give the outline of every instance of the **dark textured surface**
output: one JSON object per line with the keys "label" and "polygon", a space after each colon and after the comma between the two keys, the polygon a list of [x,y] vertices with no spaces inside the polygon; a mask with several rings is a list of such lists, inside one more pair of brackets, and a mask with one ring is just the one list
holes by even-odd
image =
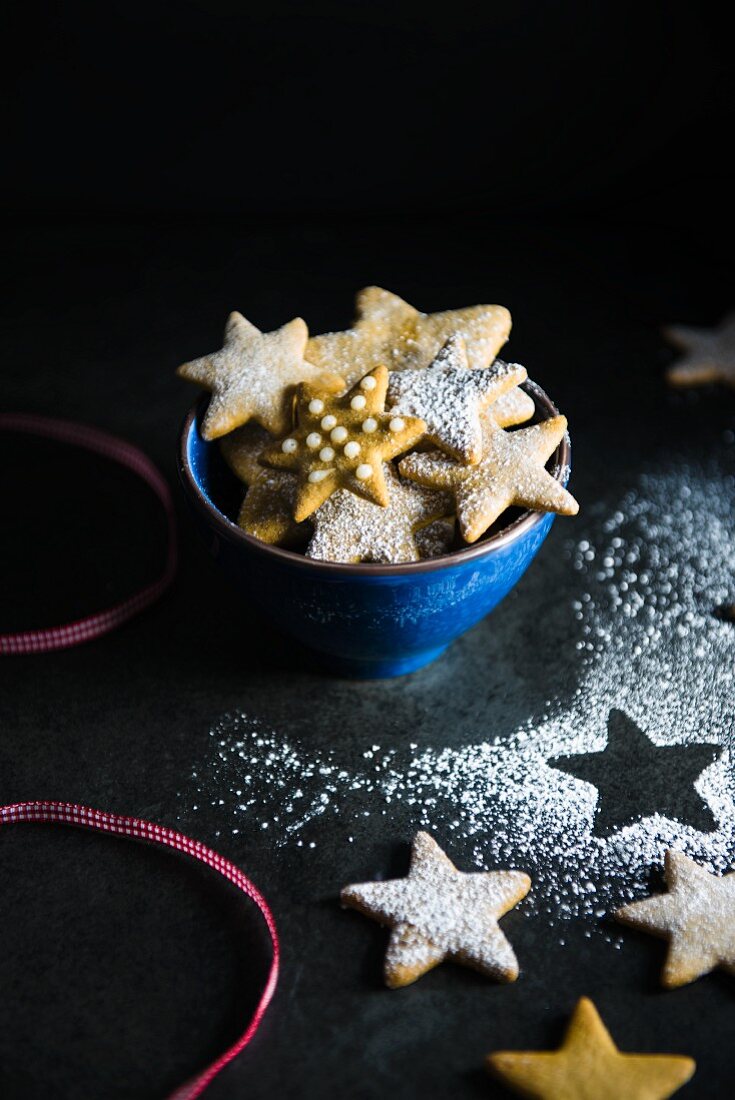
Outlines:
{"label": "dark textured surface", "polygon": [[[568,569],[560,550],[574,520],[558,520],[530,573],[506,602],[431,667],[403,681],[360,684],[325,679],[297,667],[283,642],[255,633],[250,610],[226,587],[181,509],[182,564],[174,590],[149,613],[104,640],[59,655],[4,660],[0,668],[0,800],[59,797],[181,826],[243,866],[270,898],[283,937],[284,965],[277,997],[252,1048],[211,1089],[211,1097],[488,1097],[505,1095],[482,1072],[483,1055],[492,1048],[550,1046],[579,994],[591,995],[622,1048],[692,1053],[701,1066],[682,1098],[731,1096],[734,982],[714,975],[673,994],[657,991],[662,945],[628,933],[622,950],[571,925],[563,949],[547,924],[512,912],[503,923],[521,960],[522,979],[505,988],[448,964],[403,992],[381,988],[382,930],[336,904],[341,884],[404,871],[414,823],[408,805],[348,829],[335,817],[314,849],[278,849],[245,821],[236,837],[216,805],[191,813],[191,770],[205,753],[209,728],[225,711],[243,709],[308,749],[338,745],[345,758],[358,758],[369,743],[451,745],[511,732],[550,696],[573,692],[576,673]],[[5,407],[79,418],[140,443],[173,481],[175,433],[193,392],[172,375],[178,361],[217,347],[227,310],[238,307],[265,329],[301,312],[315,331],[349,322],[354,288],[378,281],[426,310],[496,299],[511,308],[515,324],[509,355],[523,362],[569,416],[574,446],[573,489],[583,509],[601,496],[616,498],[640,465],[687,433],[702,444],[733,424],[730,395],[706,395],[694,402],[666,395],[660,374],[669,357],[656,331],[664,319],[714,323],[729,304],[729,267],[713,241],[587,225],[495,225],[466,221],[220,223],[28,223],[13,238],[13,287],[2,302]],[[154,1100],[195,1071],[236,1035],[253,1002],[267,962],[266,939],[256,914],[215,877],[169,854],[62,829],[18,826],[0,833],[0,1093],[8,1100]],[[72,450],[5,436],[0,441],[4,485],[0,629],[41,624],[83,612],[127,592],[157,568],[162,523],[145,489],[120,470]],[[437,836],[460,867],[469,854],[459,841]]]}

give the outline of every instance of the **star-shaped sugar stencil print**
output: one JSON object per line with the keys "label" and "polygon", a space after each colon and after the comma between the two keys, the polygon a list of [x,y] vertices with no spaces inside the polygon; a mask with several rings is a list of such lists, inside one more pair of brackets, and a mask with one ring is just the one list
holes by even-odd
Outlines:
{"label": "star-shaped sugar stencil print", "polygon": [[523,366],[496,361],[492,367],[470,369],[465,342],[461,336],[455,335],[448,339],[430,365],[422,370],[409,370],[393,372],[390,377],[387,404],[396,415],[416,416],[425,421],[427,439],[460,462],[475,464],[481,459],[483,451],[483,434],[480,413],[487,406],[492,413],[492,403],[526,380],[527,372]]}
{"label": "star-shaped sugar stencil print", "polygon": [[667,380],[674,387],[687,388],[716,383],[721,383],[735,388],[735,312],[728,315],[719,326],[711,329],[674,325],[665,327],[663,333],[667,340],[683,354],[670,366],[667,372]]}
{"label": "star-shaped sugar stencil print", "polygon": [[218,351],[185,363],[177,369],[179,376],[196,383],[211,391],[210,402],[200,430],[207,441],[218,438],[253,420],[274,435],[284,434],[290,426],[290,400],[292,388],[301,381],[317,379],[323,372],[303,359],[308,336],[307,326],[301,318],[296,318],[273,332],[263,333],[237,311],[229,315],[225,331],[223,347]]}
{"label": "star-shaped sugar stencil print", "polygon": [[404,878],[346,886],[341,893],[342,905],[356,910],[391,929],[384,969],[385,982],[391,989],[411,984],[448,957],[499,981],[515,981],[519,972],[516,955],[496,922],[523,899],[531,887],[530,876],[518,871],[460,872],[428,833],[419,831],[413,840],[409,875]]}
{"label": "star-shaped sugar stencil print", "polygon": [[721,744],[696,743],[657,745],[622,711],[612,710],[609,715],[607,745],[602,751],[555,757],[548,760],[548,765],[593,785],[598,793],[593,835],[606,837],[625,826],[654,815],[670,818],[704,832],[716,830],[718,823],[708,804],[696,790],[695,783],[705,770],[718,759],[723,750]]}

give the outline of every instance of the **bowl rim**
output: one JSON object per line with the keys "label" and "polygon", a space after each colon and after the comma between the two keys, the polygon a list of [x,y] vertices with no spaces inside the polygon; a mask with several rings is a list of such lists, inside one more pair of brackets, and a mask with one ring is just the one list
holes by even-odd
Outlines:
{"label": "bowl rim", "polygon": [[[193,474],[188,455],[190,433],[196,426],[196,420],[209,397],[205,394],[198,399],[185,415],[179,434],[177,466],[180,479],[192,502],[224,535],[263,555],[316,574],[330,574],[345,577],[404,577],[416,573],[433,572],[482,558],[508,546],[538,525],[551,513],[526,510],[512,523],[494,535],[475,544],[434,558],[411,562],[381,564],[375,563],[339,563],[310,558],[305,555],[266,543],[247,533],[217,508],[204,493]],[[569,435],[566,431],[555,453],[555,465],[551,473],[556,480],[563,484],[571,465],[571,445]],[[534,400],[544,413],[543,420],[559,415],[559,411],[543,389],[528,378],[521,386]],[[217,441],[206,441],[208,446]]]}

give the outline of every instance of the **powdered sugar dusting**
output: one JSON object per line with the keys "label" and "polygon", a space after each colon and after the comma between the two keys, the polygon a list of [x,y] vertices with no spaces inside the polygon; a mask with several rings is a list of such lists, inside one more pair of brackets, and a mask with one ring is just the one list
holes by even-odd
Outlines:
{"label": "powdered sugar dusting", "polygon": [[[339,744],[320,750],[265,727],[252,715],[226,714],[210,731],[211,747],[193,776],[187,816],[205,799],[222,807],[223,829],[265,829],[275,845],[316,846],[325,835],[349,835],[351,822],[379,816],[381,835],[404,835],[424,827],[434,834],[464,868],[517,867],[530,873],[534,887],[522,906],[558,925],[573,917],[596,924],[622,903],[650,892],[649,868],[662,862],[664,849],[676,847],[713,871],[723,872],[735,859],[735,817],[730,760],[735,693],[735,630],[712,613],[735,592],[735,558],[732,504],[735,494],[735,448],[728,441],[715,457],[665,460],[640,475],[617,499],[589,506],[564,548],[566,564],[556,602],[566,602],[576,621],[576,687],[571,698],[550,698],[543,714],[504,737],[492,737],[492,713],[485,728],[468,728],[463,739],[418,746],[407,729],[404,739],[368,733],[358,764]],[[613,707],[625,710],[657,745],[715,741],[725,750],[696,780],[695,787],[711,809],[718,827],[708,834],[656,813],[602,838],[593,834],[596,788],[549,765],[554,757],[602,750],[606,743],[608,714]],[[541,618],[536,635],[538,645],[559,646]]]}

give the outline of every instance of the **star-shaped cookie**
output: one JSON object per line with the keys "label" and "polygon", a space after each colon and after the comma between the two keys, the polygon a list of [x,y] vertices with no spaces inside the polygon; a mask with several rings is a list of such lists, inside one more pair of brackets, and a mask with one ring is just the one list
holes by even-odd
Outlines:
{"label": "star-shaped cookie", "polygon": [[489,409],[489,413],[495,421],[501,428],[510,427],[523,423],[532,418],[535,412],[535,404],[532,398],[520,387],[516,387],[496,400]]}
{"label": "star-shaped cookie", "polygon": [[657,1054],[630,1054],[619,1051],[591,1001],[583,996],[578,1002],[570,1021],[561,1047],[555,1051],[500,1051],[487,1056],[486,1065],[491,1074],[520,1095],[538,1100],[664,1100],[671,1096],[693,1076],[696,1066],[694,1060],[686,1056]]}
{"label": "star-shaped cookie", "polygon": [[294,474],[285,471],[260,468],[259,473],[250,484],[242,504],[238,518],[238,525],[247,533],[262,541],[273,545],[292,546],[303,545],[309,533],[308,524],[295,522],[293,513],[297,490],[297,480]]}
{"label": "star-shaped cookie", "polygon": [[222,437],[220,447],[223,457],[236,476],[246,485],[251,485],[264,470],[258,459],[263,451],[274,442],[273,435],[255,422],[251,422]]}
{"label": "star-shaped cookie", "polygon": [[356,301],[357,319],[351,329],[314,336],[308,341],[306,354],[309,361],[322,368],[342,375],[349,385],[379,364],[387,365],[391,371],[428,367],[450,335],[460,334],[466,341],[469,366],[474,367],[487,367],[508,338],[511,326],[510,314],[503,306],[482,305],[430,314],[421,313],[395,294],[377,287],[368,287],[358,293]]}
{"label": "star-shaped cookie", "polygon": [[465,340],[457,334],[447,340],[431,364],[424,369],[393,372],[390,377],[387,403],[397,415],[417,416],[425,421],[427,439],[460,462],[474,464],[482,458],[483,440],[480,412],[527,378],[526,368],[516,364],[506,364],[497,360],[492,367],[469,369]]}
{"label": "star-shaped cookie", "polygon": [[672,386],[685,388],[719,382],[735,388],[735,313],[730,313],[718,327],[712,329],[694,328],[680,325],[666,327],[662,332],[671,344],[683,353],[682,357],[672,364],[667,371],[667,379]]}
{"label": "star-shaped cookie", "polygon": [[463,538],[470,543],[475,542],[508,507],[515,505],[534,510],[573,515],[578,512],[578,504],[568,491],[545,469],[545,463],[556,449],[565,433],[567,422],[564,416],[556,416],[525,429],[507,432],[500,428],[488,414],[483,419],[483,452],[481,461],[475,466],[458,464],[440,452],[413,453],[403,459],[398,466],[402,475],[427,487],[452,492],[456,501],[458,521]]}
{"label": "star-shaped cookie", "polygon": [[294,514],[297,523],[307,518],[336,491],[342,488],[382,506],[388,505],[389,494],[384,475],[384,463],[412,447],[424,435],[425,425],[419,418],[395,416],[384,410],[389,371],[382,365],[370,372],[345,394],[340,379],[323,377],[318,383],[303,383],[299,388],[296,409],[296,426],[290,434],[264,452],[260,460],[274,467],[294,472],[299,475]]}
{"label": "star-shaped cookie", "polygon": [[282,435],[290,426],[291,388],[301,381],[318,378],[323,372],[304,360],[308,331],[304,321],[298,317],[272,333],[262,333],[238,312],[232,312],[227,320],[223,348],[216,352],[186,363],[178,368],[179,375],[212,391],[209,405],[201,428],[202,436],[209,441],[222,436],[253,419],[273,434]]}
{"label": "star-shaped cookie", "polygon": [[669,947],[661,978],[663,986],[670,989],[687,984],[719,967],[735,975],[735,871],[720,877],[710,873],[679,851],[669,849],[665,854],[665,879],[669,893],[652,896],[624,906],[614,914],[617,921],[668,940]]}
{"label": "star-shaped cookie", "polygon": [[516,905],[529,891],[532,882],[526,873],[512,871],[460,873],[429,834],[419,831],[413,841],[409,874],[406,878],[347,886],[341,892],[342,903],[391,928],[384,969],[385,982],[392,989],[410,984],[448,957],[501,981],[514,981],[518,975],[518,964],[512,948],[498,926],[498,920]]}
{"label": "star-shaped cookie", "polygon": [[418,560],[423,556],[416,538],[418,530],[451,512],[451,502],[446,494],[426,489],[401,479],[389,464],[384,465],[384,474],[390,500],[384,508],[343,489],[338,490],[313,513],[314,533],[306,552],[307,556],[316,559],[347,563],[367,562],[380,563],[394,563]]}

